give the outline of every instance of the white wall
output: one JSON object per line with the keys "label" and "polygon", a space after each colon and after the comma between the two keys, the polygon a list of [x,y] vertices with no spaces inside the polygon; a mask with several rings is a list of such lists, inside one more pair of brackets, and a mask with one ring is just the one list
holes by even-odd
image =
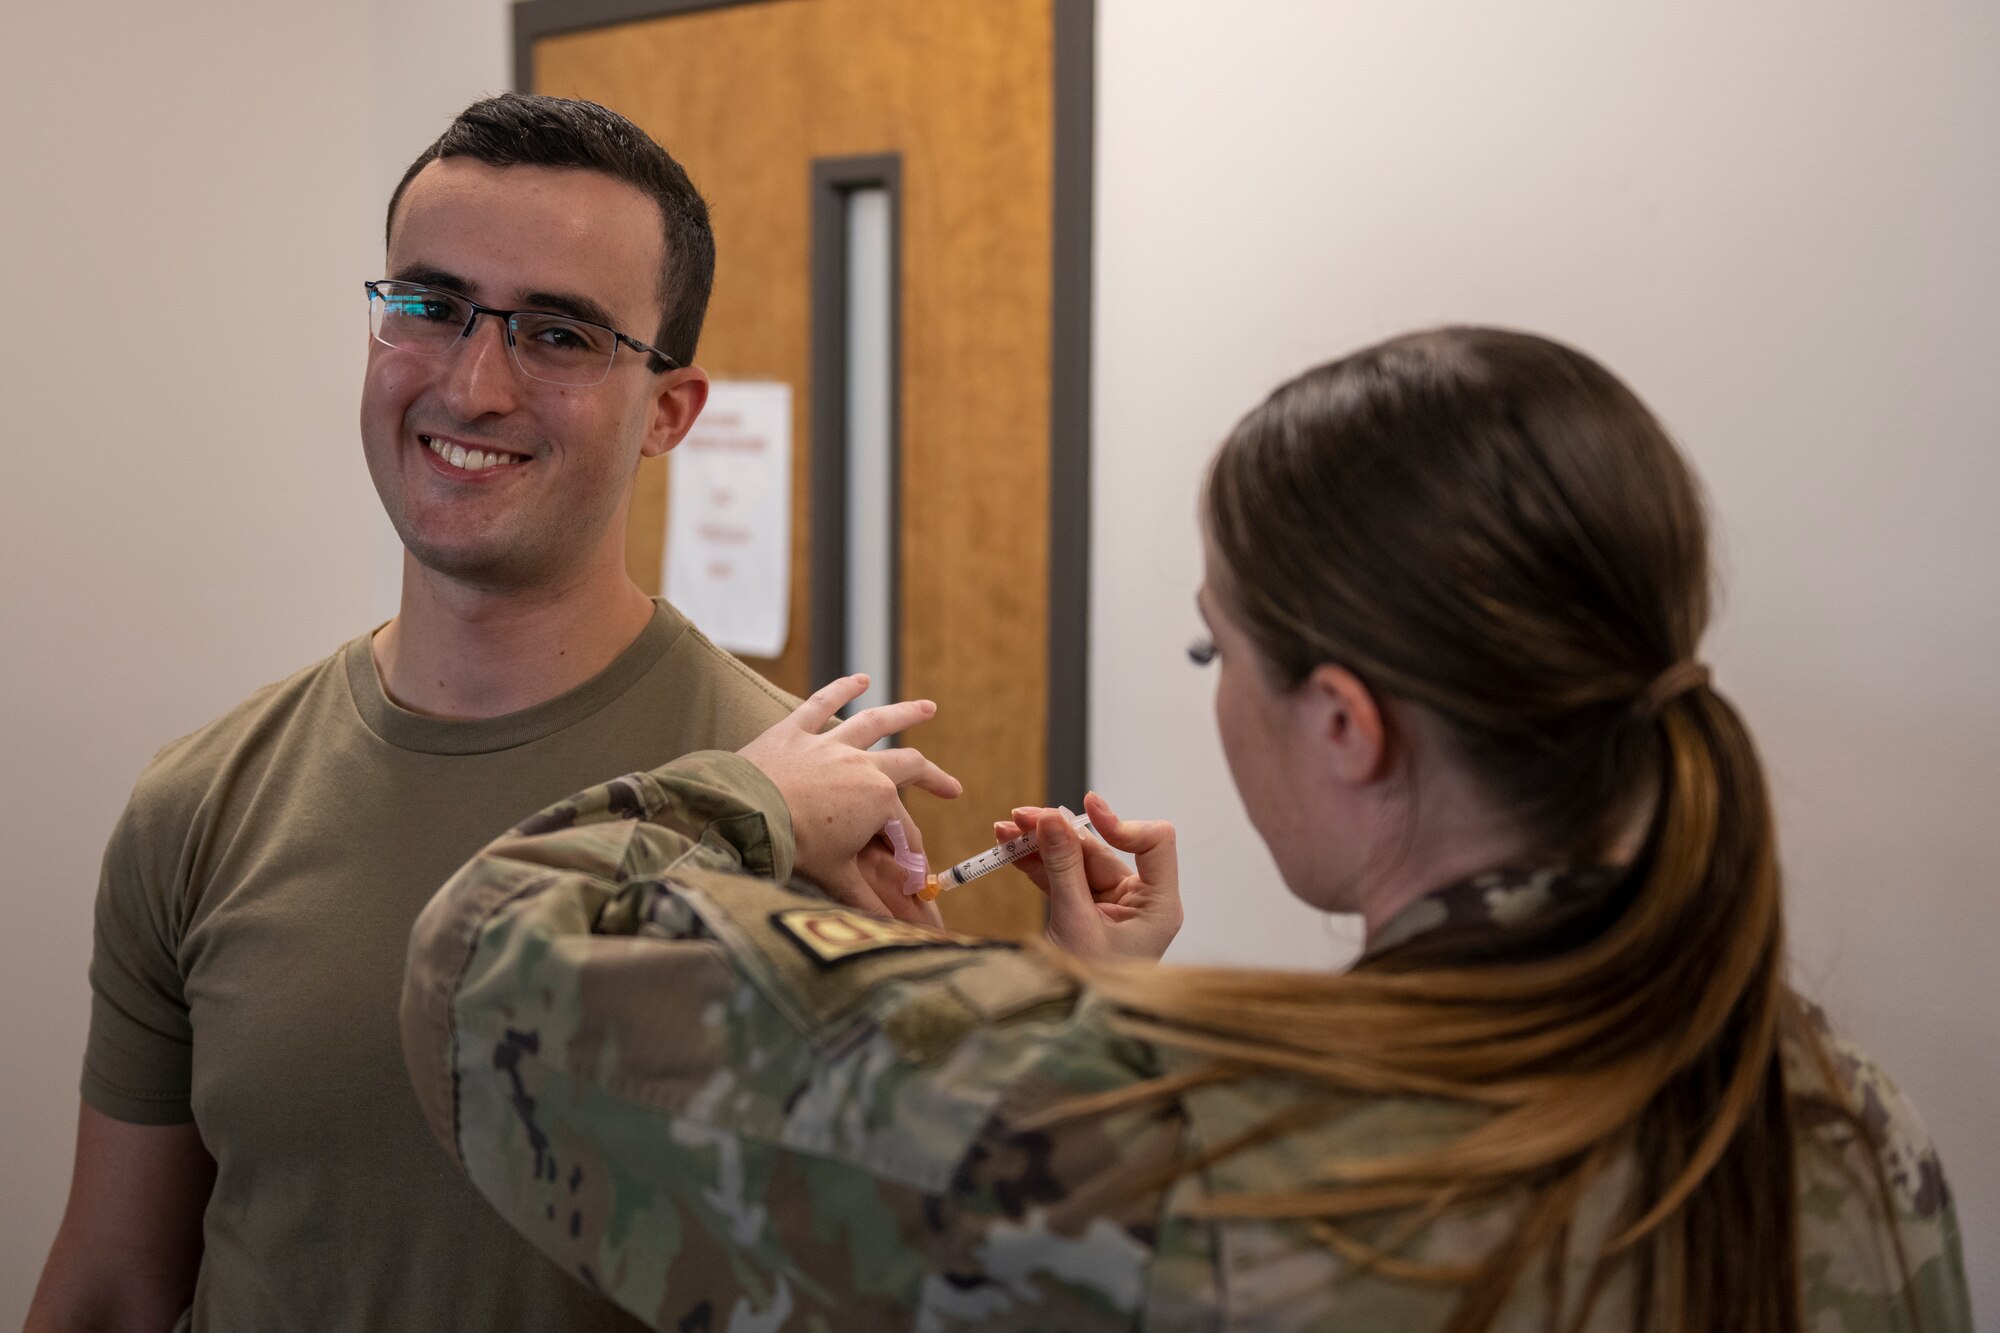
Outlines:
{"label": "white wall", "polygon": [[1177,957],[1315,964],[1342,951],[1284,892],[1242,817],[1213,739],[1208,677],[1183,664],[1199,570],[1193,508],[1202,464],[1232,422],[1284,376],[1381,336],[1442,321],[1496,322],[1553,333],[1599,355],[1640,390],[1674,429],[1712,488],[1729,599],[1709,646],[1721,686],[1746,712],[1767,754],[1778,792],[1799,974],[1904,1083],[1931,1123],[1957,1194],[1980,1309],[2000,1320],[2000,1157],[1989,1146],[2000,1089],[2000,1004],[1988,982],[2000,935],[2000,697],[2000,322],[2000,13],[1991,4],[1688,0],[1668,7],[1529,0],[1494,6],[1455,0],[1294,0],[1218,7],[1203,0],[1100,0],[1092,719],[1093,778],[1123,809],[1180,821],[1190,903]]}
{"label": "white wall", "polygon": [[[1180,956],[1313,964],[1341,956],[1349,938],[1287,902],[1229,791],[1207,714],[1209,681],[1179,655],[1196,630],[1193,504],[1201,463],[1232,420],[1282,377],[1370,339],[1442,319],[1507,321],[1575,340],[1631,379],[1678,432],[1715,491],[1731,596],[1712,646],[1721,681],[1755,724],[1778,778],[1802,972],[1915,1093],[1947,1155],[1984,1315],[2000,1319],[2000,1164],[1981,1136],[2000,1097],[2000,1043],[1980,964],[2000,943],[2000,846],[1984,808],[2000,790],[2000,706],[1976,687],[2000,665],[1996,459],[2000,202],[2000,19],[1978,0],[1896,6],[1695,0],[1645,15],[1586,2],[1100,0],[1093,779],[1126,810],[1180,820],[1192,899]],[[359,282],[379,264],[380,207],[402,167],[459,105],[506,82],[506,0],[157,6],[126,0],[70,15],[46,4],[7,18],[0,48],[0,222],[19,337],[0,360],[8,478],[0,490],[0,829],[10,850],[9,928],[0,935],[0,1109],[10,1205],[0,1212],[0,1327],[18,1322],[61,1207],[86,1011],[89,908],[100,844],[134,774],[156,747],[389,612],[396,562],[360,461],[353,423],[363,343]],[[246,275],[290,301],[289,336],[212,355],[182,313]]]}

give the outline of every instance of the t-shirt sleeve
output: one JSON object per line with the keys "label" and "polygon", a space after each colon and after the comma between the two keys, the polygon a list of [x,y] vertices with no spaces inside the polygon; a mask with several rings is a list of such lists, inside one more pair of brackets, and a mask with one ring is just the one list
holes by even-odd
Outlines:
{"label": "t-shirt sleeve", "polygon": [[686,638],[688,673],[711,684],[713,705],[706,713],[707,734],[700,737],[697,748],[736,751],[794,712],[803,701],[778,687],[690,625]]}
{"label": "t-shirt sleeve", "polygon": [[182,1124],[191,1120],[191,1026],[176,946],[178,931],[156,849],[148,847],[140,793],[135,793],[107,844],[96,901],[92,958],[89,971],[93,1001],[80,1090],[85,1103],[115,1120],[142,1125]]}

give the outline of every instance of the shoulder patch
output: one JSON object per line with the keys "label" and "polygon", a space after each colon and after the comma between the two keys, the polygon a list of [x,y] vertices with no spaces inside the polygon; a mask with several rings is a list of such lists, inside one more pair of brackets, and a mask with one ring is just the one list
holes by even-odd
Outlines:
{"label": "shoulder patch", "polygon": [[842,908],[817,906],[787,909],[772,913],[771,923],[821,967],[830,967],[884,950],[924,948],[978,948],[1007,947],[999,942],[946,934],[900,920],[879,918]]}

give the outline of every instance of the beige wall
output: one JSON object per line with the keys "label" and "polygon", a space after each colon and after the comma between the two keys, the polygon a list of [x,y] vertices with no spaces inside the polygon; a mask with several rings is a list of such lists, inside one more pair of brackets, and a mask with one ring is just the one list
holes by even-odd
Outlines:
{"label": "beige wall", "polygon": [[[1912,1089],[1946,1151],[1984,1315],[2000,1319],[2000,1164],[1982,1135],[2000,1096],[2000,1006],[1981,983],[2000,938],[2000,845],[1986,809],[2000,790],[2000,627],[1999,422],[2000,196],[2000,27],[1978,0],[1901,7],[1692,1],[1644,18],[1592,3],[1264,0],[1219,11],[1201,0],[1101,0],[1092,778],[1126,809],[1181,821],[1191,900],[1180,956],[1311,963],[1339,956],[1347,937],[1287,904],[1222,775],[1203,678],[1179,654],[1195,631],[1192,505],[1202,460],[1232,419],[1282,376],[1370,338],[1445,318],[1513,322],[1576,340],[1632,379],[1676,429],[1712,485],[1731,592],[1711,655],[1764,742],[1780,792],[1801,972]],[[364,335],[358,283],[379,261],[380,205],[401,167],[457,105],[506,81],[504,0],[156,6],[125,0],[73,19],[49,4],[7,18],[0,44],[7,301],[18,329],[1,364],[8,480],[0,489],[0,828],[10,848],[9,928],[0,938],[0,1108],[10,1205],[0,1212],[0,1328],[17,1322],[61,1207],[86,1010],[89,907],[100,843],[135,773],[157,746],[388,613],[395,546],[375,508],[352,429]],[[216,352],[191,333],[189,312],[241,294],[245,278],[284,302],[285,335]]]}
{"label": "beige wall", "polygon": [[[139,769],[156,748],[367,623],[373,503],[352,430],[363,343],[365,108],[354,83],[364,52],[362,21],[337,5],[299,8],[231,0],[198,5],[11,6],[5,21],[5,223],[4,484],[0,484],[4,641],[0,659],[0,825],[6,848],[7,927],[0,940],[0,1118],[10,1205],[0,1211],[0,1325],[19,1324],[66,1188],[87,997],[90,908],[101,842]],[[233,337],[246,311],[270,316],[258,337]]]}
{"label": "beige wall", "polygon": [[[464,101],[506,82],[501,3],[401,6],[211,0],[167,6],[125,0],[106,6],[10,6],[1,33],[0,243],[7,257],[0,421],[6,448],[0,505],[0,821],[8,914],[0,945],[0,1113],[7,1206],[0,1209],[0,1328],[18,1327],[65,1198],[86,1009],[90,911],[102,841],[146,758],[263,683],[286,675],[393,611],[397,549],[362,465],[354,422],[367,331],[360,282],[379,267],[381,205],[402,166]],[[254,337],[231,337],[247,312],[269,318]]]}

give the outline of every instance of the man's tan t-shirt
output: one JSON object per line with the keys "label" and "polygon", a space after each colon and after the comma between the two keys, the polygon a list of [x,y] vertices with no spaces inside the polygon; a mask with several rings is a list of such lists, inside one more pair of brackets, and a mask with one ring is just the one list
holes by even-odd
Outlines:
{"label": "man's tan t-shirt", "polygon": [[114,1119],[143,1125],[195,1122],[219,1169],[204,1223],[205,1249],[193,1313],[194,1329],[426,1330],[629,1329],[637,1326],[540,1256],[492,1213],[438,1148],[419,1113],[400,1053],[396,1010],[410,930],[417,913],[460,864],[513,823],[582,788],[704,748],[737,749],[786,714],[793,703],[661,603],[639,639],[600,674],[571,692],[515,715],[464,723],[425,718],[396,707],[382,692],[366,635],[161,752],[142,776],[107,848],[96,912],[92,1018],[82,1083],[84,1101]]}

